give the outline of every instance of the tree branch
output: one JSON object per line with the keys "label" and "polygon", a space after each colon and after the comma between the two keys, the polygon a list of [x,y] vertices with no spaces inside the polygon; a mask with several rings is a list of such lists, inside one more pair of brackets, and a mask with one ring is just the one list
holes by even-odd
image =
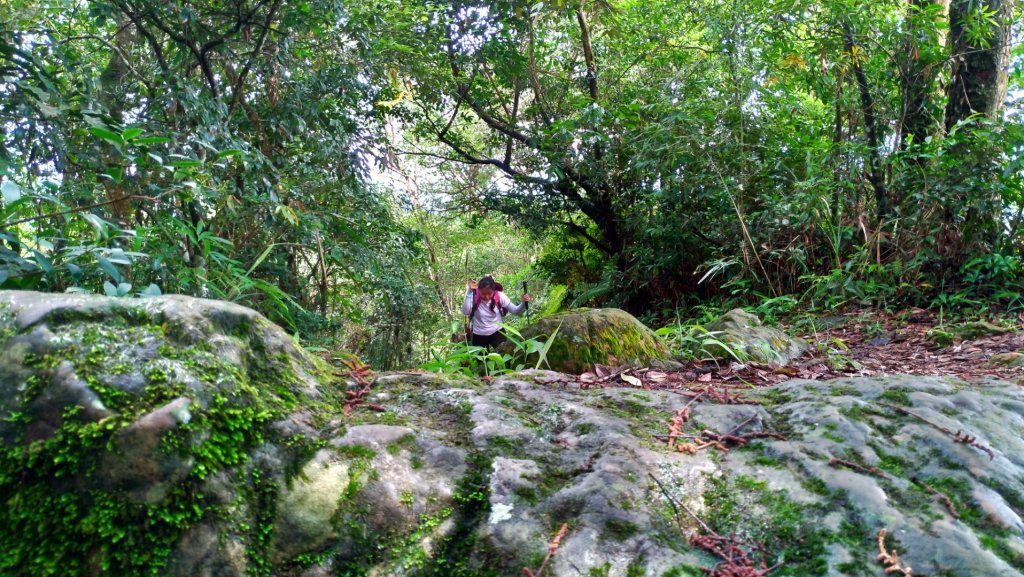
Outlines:
{"label": "tree branch", "polygon": [[264,21],[264,25],[252,54],[254,54],[247,61],[234,84],[232,91],[232,101],[229,107],[228,117],[230,118],[240,99],[242,86],[254,59],[259,54],[268,35],[274,15],[280,6],[282,0],[274,0],[270,8]]}

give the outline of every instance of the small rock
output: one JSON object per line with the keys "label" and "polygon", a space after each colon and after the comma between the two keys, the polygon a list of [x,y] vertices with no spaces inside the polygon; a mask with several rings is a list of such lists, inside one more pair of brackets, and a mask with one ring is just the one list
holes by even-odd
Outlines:
{"label": "small rock", "polygon": [[986,321],[977,321],[967,323],[956,329],[956,333],[965,340],[972,340],[985,337],[996,336],[1012,332],[1012,329],[1007,328],[994,325]]}
{"label": "small rock", "polygon": [[993,355],[988,361],[988,365],[1009,368],[1013,368],[1024,367],[1024,353],[1020,352],[1010,352],[1006,353],[1001,353]]}
{"label": "small rock", "polygon": [[934,344],[939,347],[946,347],[952,345],[954,342],[956,335],[947,331],[939,329],[931,329],[926,333],[925,338]]}
{"label": "small rock", "polygon": [[[804,352],[808,346],[803,339],[791,337],[779,329],[763,325],[759,317],[741,309],[733,309],[718,319],[708,324],[705,329],[714,333],[714,337],[724,343],[743,360],[761,363],[777,363],[784,365]],[[728,358],[733,356],[722,347],[714,345],[705,345],[703,349],[717,358]]]}

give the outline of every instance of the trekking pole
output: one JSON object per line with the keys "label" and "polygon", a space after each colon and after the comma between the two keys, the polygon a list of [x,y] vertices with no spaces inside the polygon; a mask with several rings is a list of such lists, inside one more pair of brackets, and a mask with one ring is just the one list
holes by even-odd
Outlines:
{"label": "trekking pole", "polygon": [[[527,300],[524,304],[526,308],[526,313],[527,321],[528,325],[530,321],[529,312],[529,303]],[[523,281],[522,286],[523,284],[523,289],[524,295],[528,294],[527,283],[526,281]]]}

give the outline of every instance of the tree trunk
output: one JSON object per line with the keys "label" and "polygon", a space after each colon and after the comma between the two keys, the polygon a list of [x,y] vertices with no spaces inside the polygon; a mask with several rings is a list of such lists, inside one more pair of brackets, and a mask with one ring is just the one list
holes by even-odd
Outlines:
{"label": "tree trunk", "polygon": [[904,150],[908,142],[921,143],[929,136],[938,134],[943,128],[943,112],[937,108],[941,98],[936,81],[945,57],[943,53],[946,39],[940,32],[937,20],[949,13],[949,0],[909,0],[906,21],[906,34],[903,52],[905,60],[901,76],[901,112],[899,148]]}
{"label": "tree trunk", "polygon": [[852,30],[848,26],[845,31],[846,39],[845,48],[850,55],[861,101],[862,112],[868,146],[868,178],[875,195],[877,214],[877,222],[881,223],[887,219],[891,210],[891,203],[887,192],[881,167],[881,160],[879,150],[880,142],[876,120],[875,102],[868,83],[867,77],[858,58]]}
{"label": "tree trunk", "polygon": [[[948,88],[948,102],[946,110],[946,131],[973,114],[979,113],[991,119],[996,118],[1006,98],[1008,86],[1008,70],[1010,55],[1010,40],[1013,0],[984,0],[980,3],[975,0],[952,0],[950,7],[950,27],[949,42],[952,48],[952,68],[951,81]],[[994,13],[994,24],[989,27],[989,35],[986,42],[968,38],[965,23],[974,17],[979,9]],[[970,8],[975,5],[973,14]]]}

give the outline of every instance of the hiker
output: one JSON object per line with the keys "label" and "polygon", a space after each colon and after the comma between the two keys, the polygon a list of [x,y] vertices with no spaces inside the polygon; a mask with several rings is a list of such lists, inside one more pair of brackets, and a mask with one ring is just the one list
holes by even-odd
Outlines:
{"label": "hiker", "polygon": [[522,303],[514,305],[491,276],[484,276],[478,281],[470,281],[462,307],[462,313],[470,317],[471,336],[470,345],[495,348],[507,340],[505,336],[500,330],[504,314],[520,315],[527,308],[527,304],[531,299],[529,294],[522,294]]}

